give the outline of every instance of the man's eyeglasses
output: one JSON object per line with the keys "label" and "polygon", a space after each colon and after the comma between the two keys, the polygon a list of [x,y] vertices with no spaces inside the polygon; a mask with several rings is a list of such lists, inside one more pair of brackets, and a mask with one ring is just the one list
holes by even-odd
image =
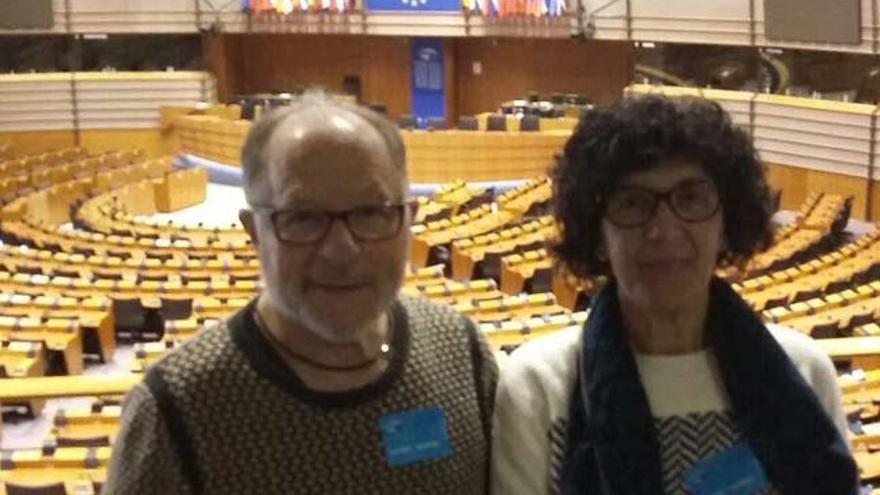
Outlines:
{"label": "man's eyeglasses", "polygon": [[605,216],[611,223],[619,227],[628,228],[643,226],[652,220],[656,214],[661,201],[666,201],[671,211],[681,220],[692,223],[708,220],[720,209],[720,203],[717,190],[710,181],[702,179],[689,179],[679,183],[667,191],[660,191],[634,186],[622,186],[613,190],[604,200]]}
{"label": "man's eyeglasses", "polygon": [[[275,210],[271,212],[270,217],[276,237],[281,242],[293,245],[306,245],[318,242],[326,236],[335,220],[339,219],[344,223],[355,240],[363,242],[375,242],[389,239],[397,235],[400,231],[408,204],[404,203],[383,203],[385,204],[361,206],[342,211],[330,211],[311,209],[297,209]],[[273,210],[271,206],[257,205],[250,205],[256,209]]]}

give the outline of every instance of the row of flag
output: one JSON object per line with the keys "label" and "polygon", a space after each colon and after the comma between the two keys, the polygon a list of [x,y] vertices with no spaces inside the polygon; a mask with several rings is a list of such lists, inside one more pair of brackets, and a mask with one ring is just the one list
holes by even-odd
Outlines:
{"label": "row of flag", "polygon": [[[531,16],[538,17],[563,15],[567,12],[566,0],[462,0],[461,8],[472,12],[495,17],[522,16]],[[295,11],[312,11],[319,10],[335,12],[343,12],[355,9],[355,0],[241,0],[242,10],[257,13],[269,12],[283,14],[289,14]],[[417,6],[426,11],[432,10],[430,0],[423,0],[418,2]]]}
{"label": "row of flag", "polygon": [[355,0],[241,0],[241,5],[243,12],[264,13],[268,12],[282,14],[289,14],[295,11],[312,11],[319,10],[335,12],[343,12],[355,9]]}
{"label": "row of flag", "polygon": [[553,16],[560,16],[566,14],[566,0],[462,0],[464,8],[471,11],[485,15],[501,17],[516,16],[532,16],[536,17]]}

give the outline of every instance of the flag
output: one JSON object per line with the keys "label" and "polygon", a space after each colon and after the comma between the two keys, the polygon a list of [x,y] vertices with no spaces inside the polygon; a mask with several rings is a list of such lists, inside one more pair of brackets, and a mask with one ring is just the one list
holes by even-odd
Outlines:
{"label": "flag", "polygon": [[261,12],[272,11],[276,10],[270,0],[248,0],[249,6],[249,10],[252,12],[259,13]]}
{"label": "flag", "polygon": [[540,17],[546,14],[547,10],[545,0],[529,0],[529,6],[527,14],[536,17]]}

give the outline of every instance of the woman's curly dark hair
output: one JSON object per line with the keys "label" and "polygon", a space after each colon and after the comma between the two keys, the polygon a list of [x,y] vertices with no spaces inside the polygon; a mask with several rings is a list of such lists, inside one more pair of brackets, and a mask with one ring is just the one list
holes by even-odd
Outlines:
{"label": "woman's curly dark hair", "polygon": [[771,216],[772,212],[771,192],[766,181],[764,170],[750,137],[744,130],[734,127],[728,114],[716,102],[694,98],[671,98],[650,95],[623,100],[607,107],[590,110],[583,116],[552,171],[554,194],[554,213],[561,230],[560,239],[552,248],[554,254],[575,276],[584,277],[610,274],[608,263],[597,257],[597,249],[601,241],[601,226],[604,210],[604,197],[626,176],[655,167],[666,158],[687,158],[699,164],[718,189],[723,215],[726,249],[719,257],[719,265],[740,264],[753,254],[769,245],[772,238]]}

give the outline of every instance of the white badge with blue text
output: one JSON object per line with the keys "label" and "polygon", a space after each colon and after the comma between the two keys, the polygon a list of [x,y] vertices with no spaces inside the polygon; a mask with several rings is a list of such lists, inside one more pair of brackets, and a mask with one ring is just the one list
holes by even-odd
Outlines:
{"label": "white badge with blue text", "polygon": [[394,413],[383,416],[379,419],[379,428],[381,433],[385,458],[389,465],[393,467],[398,467],[422,461],[438,459],[449,456],[452,452],[449,440],[444,410],[435,407]]}
{"label": "white badge with blue text", "polygon": [[767,487],[767,479],[762,467],[750,448],[747,444],[741,443],[701,461],[685,471],[682,477],[684,486],[688,493],[695,495],[752,495],[760,492]]}

